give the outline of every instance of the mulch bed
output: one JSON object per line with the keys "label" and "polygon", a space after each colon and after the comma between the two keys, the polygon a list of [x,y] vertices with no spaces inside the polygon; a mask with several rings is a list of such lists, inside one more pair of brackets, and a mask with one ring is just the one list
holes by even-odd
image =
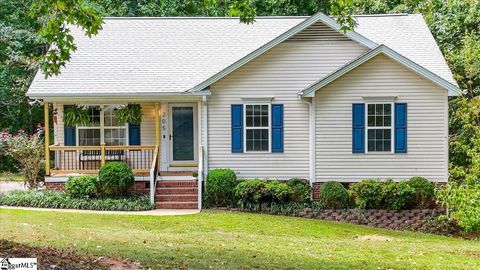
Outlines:
{"label": "mulch bed", "polygon": [[82,270],[106,269],[113,270],[129,269],[136,270],[144,269],[137,263],[133,263],[111,258],[99,257],[94,257],[85,255],[81,255],[70,251],[65,251],[49,247],[33,247],[5,240],[0,240],[0,257],[5,258],[37,258],[38,264],[38,269],[42,270],[43,269]]}

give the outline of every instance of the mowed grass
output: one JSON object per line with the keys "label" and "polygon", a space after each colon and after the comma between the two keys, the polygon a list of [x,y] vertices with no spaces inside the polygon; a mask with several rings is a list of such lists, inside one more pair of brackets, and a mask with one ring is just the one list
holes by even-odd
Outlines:
{"label": "mowed grass", "polygon": [[[346,224],[298,218],[255,214],[222,212],[218,213],[209,212],[193,215],[161,217],[157,216],[134,216],[99,214],[83,214],[0,209],[1,238],[37,246],[51,246],[99,256],[112,256],[140,262],[143,266],[155,269],[185,268],[196,269],[250,269],[254,268],[267,269],[480,269],[480,241],[472,241],[412,232],[399,232]],[[372,240],[358,239],[362,236],[384,236],[376,237]]]}

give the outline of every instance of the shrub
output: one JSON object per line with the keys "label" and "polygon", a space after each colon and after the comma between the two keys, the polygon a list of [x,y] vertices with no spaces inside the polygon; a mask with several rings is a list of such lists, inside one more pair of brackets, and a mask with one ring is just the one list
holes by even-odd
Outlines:
{"label": "shrub", "polygon": [[422,177],[413,177],[407,182],[414,190],[412,198],[413,203],[413,207],[422,209],[427,208],[431,206],[434,200],[435,192],[434,193],[435,188],[435,184]]}
{"label": "shrub", "polygon": [[409,186],[407,182],[403,181],[399,182],[395,182],[389,178],[382,186],[382,192],[383,202],[384,208],[391,210],[398,210],[405,209],[411,203],[412,199],[415,189]]}
{"label": "shrub", "polygon": [[319,202],[323,204],[327,208],[348,208],[350,201],[350,196],[347,190],[341,183],[333,181],[324,183],[319,190]]}
{"label": "shrub", "polygon": [[19,165],[21,173],[24,174],[26,186],[30,188],[37,188],[43,181],[44,172],[43,167],[45,165],[44,161],[44,143],[41,134],[43,131],[40,126],[36,134],[29,135],[22,130],[20,130],[18,134],[13,136],[9,132],[5,131],[0,134],[0,152],[4,153],[1,155],[11,156],[15,162]]}
{"label": "shrub", "polygon": [[238,199],[240,206],[244,206],[247,204],[271,203],[274,202],[287,202],[292,191],[290,187],[285,183],[280,182],[276,180],[268,180],[252,179],[243,181],[235,187],[235,195]]}
{"label": "shrub", "polygon": [[356,206],[359,208],[376,209],[381,208],[382,204],[382,183],[378,180],[366,179],[352,185],[351,190],[353,196],[355,201]]}
{"label": "shrub", "polygon": [[440,203],[446,207],[450,218],[457,220],[459,226],[467,232],[480,231],[480,183],[473,183],[459,184],[455,182],[449,182],[444,189],[440,189],[436,191],[436,195],[439,203]]}
{"label": "shrub", "polygon": [[92,198],[88,199],[80,198],[73,198],[62,192],[45,191],[31,190],[25,191],[15,190],[0,195],[0,205],[17,206],[29,207],[50,208],[79,209],[114,211],[137,211],[150,210],[156,207],[150,203],[148,196],[140,197],[110,198]]}
{"label": "shrub", "polygon": [[292,178],[287,181],[287,185],[291,188],[290,201],[297,202],[309,202],[310,200],[311,188],[309,181],[305,179],[296,178]]}
{"label": "shrub", "polygon": [[238,198],[240,204],[243,205],[247,203],[260,203],[264,192],[263,189],[265,189],[265,181],[258,179],[252,179],[248,180],[242,181],[235,187],[234,192],[236,198]]}
{"label": "shrub", "polygon": [[292,190],[286,183],[275,180],[267,180],[265,186],[265,193],[263,197],[265,201],[277,202],[281,202],[288,201],[289,196],[292,192]]}
{"label": "shrub", "polygon": [[235,172],[230,169],[215,169],[209,171],[207,176],[206,189],[206,201],[208,205],[215,206],[226,206],[230,205],[234,203],[234,190],[237,184],[238,184]]}
{"label": "shrub", "polygon": [[65,188],[66,194],[73,198],[90,198],[95,196],[97,191],[97,182],[98,184],[97,176],[81,176],[75,177],[71,176],[65,184]]}
{"label": "shrub", "polygon": [[134,181],[134,176],[132,171],[129,167],[125,162],[108,162],[100,168],[98,183],[98,190],[101,195],[112,196],[121,196],[128,195],[133,187]]}

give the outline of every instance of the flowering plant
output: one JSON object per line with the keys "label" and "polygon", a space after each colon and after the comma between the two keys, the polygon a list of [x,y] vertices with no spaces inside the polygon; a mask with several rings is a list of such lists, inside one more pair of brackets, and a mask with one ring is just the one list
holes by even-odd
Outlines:
{"label": "flowering plant", "polygon": [[18,134],[14,135],[7,131],[3,131],[0,136],[0,151],[11,156],[18,163],[19,169],[25,178],[25,185],[29,188],[37,188],[42,184],[43,180],[43,173],[42,175],[44,160],[44,147],[42,135],[43,133],[43,128],[39,125],[37,128],[37,132],[31,135],[27,134],[21,129]]}

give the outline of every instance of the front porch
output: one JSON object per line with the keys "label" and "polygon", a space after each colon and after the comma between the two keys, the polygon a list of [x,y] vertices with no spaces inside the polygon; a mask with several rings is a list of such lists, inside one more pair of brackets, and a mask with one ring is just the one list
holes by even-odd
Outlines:
{"label": "front porch", "polygon": [[[63,102],[44,103],[45,115],[45,150],[46,156],[45,167],[47,188],[56,189],[62,189],[69,176],[91,174],[97,174],[104,163],[119,161],[127,163],[134,173],[135,177],[134,191],[140,193],[148,193],[152,203],[156,203],[158,208],[201,208],[201,184],[203,180],[204,162],[205,157],[203,144],[206,138],[202,138],[202,123],[206,114],[206,104],[197,98],[193,100],[178,100],[155,102],[138,102],[141,106],[143,115],[142,121],[133,129],[129,122],[124,125],[116,124],[115,113],[116,108],[122,103],[118,101],[90,102],[83,101],[73,105]],[[67,127],[63,122],[66,106],[84,106],[90,110],[90,124]],[[50,110],[52,106],[53,112],[53,144],[50,144]],[[177,189],[173,194],[169,188],[176,185],[180,187],[189,182],[188,189]]]}

